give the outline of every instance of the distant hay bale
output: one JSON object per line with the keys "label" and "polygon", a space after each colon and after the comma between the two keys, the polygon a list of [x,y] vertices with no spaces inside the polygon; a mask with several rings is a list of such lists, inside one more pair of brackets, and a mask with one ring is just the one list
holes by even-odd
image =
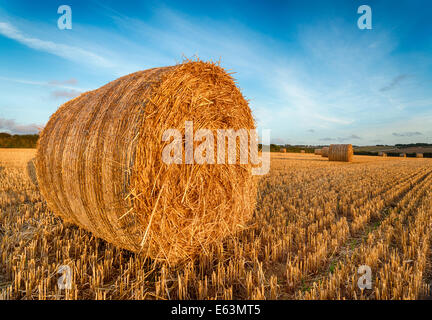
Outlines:
{"label": "distant hay bale", "polygon": [[207,248],[242,228],[252,215],[255,206],[256,190],[256,180],[251,173],[251,164],[216,165],[210,164],[165,164],[162,160],[162,150],[168,143],[161,140],[166,129],[177,129],[185,136],[185,121],[193,121],[194,131],[202,128],[212,130],[215,136],[217,129],[254,129],[255,125],[249,106],[231,76],[216,64],[197,61],[189,61],[179,65],[140,71],[117,79],[96,90],[85,93],[61,106],[51,117],[41,134],[38,146],[36,167],[39,187],[51,210],[57,215],[122,248],[143,254],[156,260],[177,263],[193,257]]}
{"label": "distant hay bale", "polygon": [[387,153],[383,152],[379,152],[378,155],[378,156],[383,157],[387,157]]}
{"label": "distant hay bale", "polygon": [[423,153],[416,153],[416,158],[424,158],[424,157]]}
{"label": "distant hay bale", "polygon": [[330,161],[337,161],[352,162],[353,158],[353,148],[351,144],[341,144],[335,145],[337,144],[331,144],[329,148],[328,157]]}
{"label": "distant hay bale", "polygon": [[314,154],[317,155],[321,155],[322,151],[321,149],[314,149]]}
{"label": "distant hay bale", "polygon": [[329,147],[325,147],[321,149],[321,153],[322,157],[328,157],[329,155]]}
{"label": "distant hay bale", "polygon": [[280,148],[280,152],[285,153],[287,152],[287,149],[285,148]]}
{"label": "distant hay bale", "polygon": [[27,174],[31,182],[36,186],[38,186],[37,176],[36,174],[36,170],[34,162],[35,162],[35,157],[27,162],[26,168]]}
{"label": "distant hay bale", "polygon": [[402,157],[406,158],[406,154],[404,153],[400,153],[400,157]]}
{"label": "distant hay bale", "polygon": [[304,154],[305,154],[305,150],[301,150],[301,153]]}

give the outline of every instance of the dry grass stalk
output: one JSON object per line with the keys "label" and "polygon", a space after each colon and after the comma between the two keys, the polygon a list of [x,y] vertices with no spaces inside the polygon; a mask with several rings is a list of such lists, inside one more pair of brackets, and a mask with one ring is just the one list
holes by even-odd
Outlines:
{"label": "dry grass stalk", "polygon": [[175,263],[191,258],[241,228],[251,216],[255,205],[256,190],[255,181],[251,174],[251,165],[172,164],[168,165],[162,162],[162,149],[169,143],[162,141],[163,131],[174,128],[185,134],[185,121],[193,121],[194,132],[199,129],[211,129],[216,137],[216,129],[251,129],[255,127],[250,108],[231,76],[216,64],[197,61],[188,61],[175,66],[151,69],[134,73],[120,78],[96,90],[85,93],[61,106],[51,118],[41,134],[38,146],[36,169],[41,192],[55,214],[122,248],[142,253],[156,260],[163,260]]}

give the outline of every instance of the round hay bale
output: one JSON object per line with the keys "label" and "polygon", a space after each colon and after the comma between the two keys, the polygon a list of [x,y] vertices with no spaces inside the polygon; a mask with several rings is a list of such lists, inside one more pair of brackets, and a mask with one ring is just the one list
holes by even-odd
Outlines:
{"label": "round hay bale", "polygon": [[168,129],[178,129],[185,138],[185,121],[193,121],[193,132],[199,129],[209,129],[216,136],[216,129],[255,129],[255,124],[249,106],[231,76],[216,64],[197,61],[189,61],[175,66],[150,69],[124,76],[96,90],[85,93],[61,106],[51,117],[41,134],[38,146],[36,167],[40,190],[53,212],[63,218],[122,248],[174,264],[193,257],[206,248],[242,228],[252,215],[255,206],[256,190],[256,180],[251,173],[252,164],[185,164],[185,154],[181,164],[167,164],[162,161],[162,151],[171,141],[162,141],[163,133]]}
{"label": "round hay bale", "polygon": [[406,154],[404,153],[400,153],[400,157],[402,157],[406,158]]}
{"label": "round hay bale", "polygon": [[378,155],[378,156],[383,157],[387,157],[387,153],[383,152],[379,152]]}
{"label": "round hay bale", "polygon": [[416,153],[416,158],[424,158],[424,157],[423,153]]}
{"label": "round hay bale", "polygon": [[323,147],[321,150],[321,156],[324,157],[328,157],[329,155],[329,147]]}
{"label": "round hay bale", "polygon": [[281,147],[280,152],[285,153],[287,152],[286,148],[282,148]]}
{"label": "round hay bale", "polygon": [[305,150],[301,150],[300,152],[301,154],[305,154]]}
{"label": "round hay bale", "polygon": [[315,149],[314,152],[315,155],[321,155],[322,151],[321,149]]}
{"label": "round hay bale", "polygon": [[328,157],[330,161],[338,161],[351,162],[353,159],[353,148],[351,144],[340,144],[336,145],[330,145],[329,150]]}

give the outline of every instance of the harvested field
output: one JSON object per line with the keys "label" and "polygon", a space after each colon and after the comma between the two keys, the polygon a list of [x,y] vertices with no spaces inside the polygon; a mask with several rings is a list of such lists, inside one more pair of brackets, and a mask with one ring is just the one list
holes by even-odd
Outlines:
{"label": "harvested field", "polygon": [[[118,248],[56,217],[49,211],[29,173],[28,163],[34,156],[34,150],[0,150],[0,298],[5,299],[416,299],[428,296],[431,271],[432,211],[432,159],[355,156],[352,163],[332,162],[312,154],[273,153],[270,174],[258,178],[257,208],[247,228],[200,253],[194,262],[175,266],[164,263],[156,263],[139,255]],[[359,290],[357,284],[360,265],[370,266],[372,273],[372,289]],[[71,271],[71,289],[60,289],[57,282],[61,274],[57,273],[61,266],[68,266]]]}
{"label": "harvested field", "polygon": [[[168,154],[170,159],[164,160],[164,152],[171,134],[165,135],[168,131],[177,130],[183,136],[189,131],[194,132],[205,127],[215,136],[218,129],[254,129],[255,125],[250,108],[233,79],[225,70],[215,63],[198,61],[186,61],[175,66],[150,69],[129,74],[113,81],[98,89],[84,93],[62,105],[52,116],[41,133],[37,148],[36,169],[40,191],[52,211],[62,218],[121,248],[138,253],[145,253],[154,260],[162,260],[175,264],[194,258],[198,252],[207,250],[211,246],[241,229],[251,217],[255,206],[256,186],[251,163],[230,165],[214,165],[203,162],[193,165],[166,165],[166,161],[183,162],[181,156]],[[185,156],[185,163],[194,163]]]}

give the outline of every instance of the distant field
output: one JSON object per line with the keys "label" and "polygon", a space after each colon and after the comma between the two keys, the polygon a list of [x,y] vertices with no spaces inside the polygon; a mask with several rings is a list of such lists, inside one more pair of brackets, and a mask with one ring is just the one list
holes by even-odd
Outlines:
{"label": "distant field", "polygon": [[378,146],[364,146],[362,147],[354,147],[354,150],[357,151],[377,152],[384,151],[396,150],[396,148],[392,146],[388,147]]}
{"label": "distant field", "polygon": [[[256,213],[246,229],[207,252],[202,252],[195,262],[179,266],[153,264],[139,256],[117,248],[55,217],[47,208],[35,184],[29,176],[28,163],[35,155],[35,150],[0,150],[0,298],[7,299],[307,299],[416,299],[428,296],[431,271],[432,213],[432,159],[426,159],[355,156],[353,163],[330,162],[325,158],[309,154],[273,153],[270,174],[260,177]],[[72,289],[64,291],[57,288],[58,270],[64,264],[72,269]],[[357,284],[360,265],[370,266],[372,273],[372,289],[359,290]]]}
{"label": "distant field", "polygon": [[36,149],[24,149],[26,148],[20,149],[4,149],[0,148],[0,165],[7,167],[14,167],[18,168],[25,167],[30,159],[34,158],[36,154]]}

